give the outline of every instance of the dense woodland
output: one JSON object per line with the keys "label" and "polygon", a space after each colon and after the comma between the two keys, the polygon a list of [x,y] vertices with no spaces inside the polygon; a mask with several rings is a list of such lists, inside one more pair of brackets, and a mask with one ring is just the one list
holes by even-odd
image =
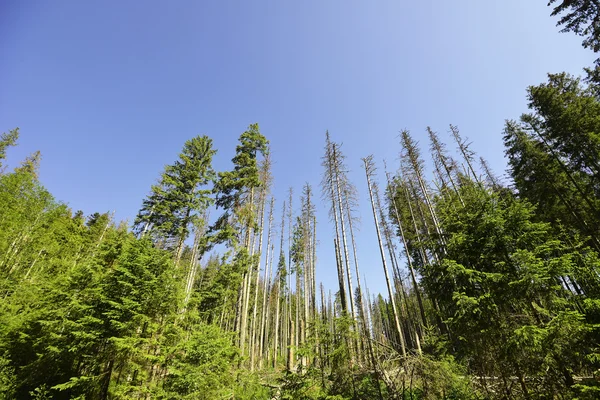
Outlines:
{"label": "dense woodland", "polygon": [[[191,138],[149,191],[132,226],[115,221],[109,213],[82,214],[55,200],[38,179],[40,153],[31,155],[13,170],[0,166],[0,398],[35,399],[595,399],[600,398],[600,68],[599,61],[580,79],[564,73],[550,74],[546,82],[527,88],[529,110],[517,120],[507,120],[503,131],[508,170],[504,179],[473,151],[466,136],[450,124],[446,142],[431,127],[417,134],[402,131],[397,141],[400,164],[386,167],[369,154],[362,160],[368,193],[359,193],[373,213],[361,223],[374,225],[380,252],[373,260],[358,260],[356,233],[358,191],[350,179],[342,145],[327,133],[323,136],[322,179],[319,187],[290,188],[286,199],[273,198],[269,142],[254,123],[240,135],[231,170],[217,172],[211,165],[216,150],[207,135]],[[584,47],[600,51],[600,5],[595,1],[564,1],[559,4],[550,3],[564,30],[584,36]],[[384,274],[387,292],[373,294],[362,280],[365,268]],[[337,271],[339,286],[327,291],[316,279],[316,270]],[[0,162],[5,163],[7,149],[16,144],[20,133],[17,128],[1,135]],[[321,201],[328,206],[330,221],[317,221],[315,207]],[[335,266],[319,261],[318,252],[335,253]],[[317,228],[330,232],[330,242],[317,243]]]}

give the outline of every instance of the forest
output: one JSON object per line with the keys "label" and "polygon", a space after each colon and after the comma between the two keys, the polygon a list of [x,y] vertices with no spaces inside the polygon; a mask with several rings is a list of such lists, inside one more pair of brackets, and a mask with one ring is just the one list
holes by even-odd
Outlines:
{"label": "forest", "polygon": [[[549,74],[546,82],[527,87],[528,109],[517,119],[507,119],[502,133],[508,169],[505,180],[474,152],[469,139],[457,126],[448,125],[449,142],[429,126],[420,144],[409,130],[402,130],[395,145],[400,155],[398,165],[380,165],[374,155],[364,155],[362,173],[368,192],[359,194],[373,212],[361,222],[373,226],[380,252],[371,260],[358,260],[356,233],[358,192],[347,173],[349,166],[340,141],[324,131],[321,185],[290,189],[286,199],[274,199],[269,142],[255,123],[240,134],[230,170],[216,171],[212,165],[216,150],[209,136],[191,137],[149,190],[131,227],[108,213],[85,215],[53,197],[39,180],[41,153],[35,152],[14,169],[7,168],[7,151],[18,143],[19,128],[6,131],[0,141],[0,399],[600,399],[600,58],[578,78],[565,73]],[[549,1],[562,30],[582,36],[584,47],[600,53],[600,3],[586,0]],[[373,294],[362,280],[365,269],[385,275],[386,292]],[[338,287],[326,289],[316,278],[316,270],[337,271]],[[328,222],[332,227],[328,243],[318,243],[316,231]],[[327,205],[330,221],[317,221],[316,204]],[[319,262],[318,251],[335,253],[335,266]]]}

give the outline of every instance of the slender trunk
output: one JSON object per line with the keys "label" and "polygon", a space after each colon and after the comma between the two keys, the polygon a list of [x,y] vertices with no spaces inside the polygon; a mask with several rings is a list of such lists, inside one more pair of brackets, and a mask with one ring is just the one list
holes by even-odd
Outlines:
{"label": "slender trunk", "polygon": [[273,361],[272,365],[274,369],[277,364],[278,355],[279,337],[279,332],[280,302],[280,298],[279,293],[280,295],[281,286],[280,282],[281,278],[278,273],[275,278],[276,280],[276,288],[274,301],[276,306],[274,323],[275,323],[274,329],[273,352]]}
{"label": "slender trunk", "polygon": [[186,240],[188,235],[188,231],[187,226],[188,226],[191,212],[191,208],[187,207],[184,219],[183,220],[181,231],[178,239],[178,243],[175,254],[175,265],[178,266],[183,252],[184,244],[185,240]]}
{"label": "slender trunk", "polygon": [[[292,292],[292,255],[291,248],[292,244],[293,216],[293,190],[291,186],[289,189],[288,226],[288,254],[287,275],[288,281],[287,288],[286,317],[290,322],[286,324],[287,333],[286,342],[288,346],[292,345],[294,338],[292,330],[292,301],[293,297]],[[287,357],[288,357],[287,361],[288,369],[292,362],[289,356],[294,354],[288,347]]]}
{"label": "slender trunk", "polygon": [[[307,341],[307,330],[309,322],[309,288],[310,270],[309,264],[310,262],[308,257],[304,257],[306,261],[304,265],[303,286],[303,312],[302,335],[301,339],[303,344],[305,345]],[[303,355],[301,362],[303,367],[307,367],[307,357]],[[306,249],[304,253],[308,252]]]}
{"label": "slender trunk", "polygon": [[259,362],[259,367],[262,367],[262,363],[264,347],[266,325],[268,305],[268,293],[270,289],[271,277],[272,261],[269,261],[269,251],[271,250],[272,255],[271,243],[274,202],[274,198],[271,198],[269,216],[268,234],[265,271],[263,290],[263,301],[259,345],[260,343],[259,352],[261,356]]}
{"label": "slender trunk", "polygon": [[41,255],[44,250],[45,252],[45,249],[43,247],[38,253],[36,257],[28,269],[28,270],[25,276],[24,275],[24,279],[27,279],[32,271],[34,266]]}
{"label": "slender trunk", "polygon": [[335,237],[334,241],[336,252],[336,263],[338,270],[338,275],[340,299],[341,306],[344,314],[347,310],[345,281],[343,277],[343,262],[341,256],[341,252],[338,251],[340,244],[340,236],[338,214],[337,197],[335,191],[335,172],[333,152],[332,150],[333,146],[329,139],[329,135],[327,132],[326,137],[326,153],[323,164],[326,169],[322,183],[322,188],[324,193],[331,201],[330,211],[333,217],[335,229]]}
{"label": "slender trunk", "polygon": [[198,257],[198,248],[200,243],[200,239],[203,237],[206,232],[206,228],[208,219],[208,213],[205,212],[202,221],[202,225],[198,228],[196,228],[195,233],[194,243],[192,251],[192,256],[190,262],[190,269],[187,278],[185,293],[184,306],[189,302],[195,282],[197,274],[197,270],[199,265],[199,258],[203,256]]}
{"label": "slender trunk", "polygon": [[[315,333],[315,346],[318,346],[319,340],[319,331],[316,327],[317,317],[318,314],[316,300],[316,245],[317,241],[316,236],[316,216],[313,216],[313,236],[311,246],[312,251],[311,260],[312,271],[311,274],[311,282],[312,290],[311,294],[312,296],[311,300],[312,310],[312,320],[314,324],[315,328],[314,333]],[[317,353],[315,347],[315,358]]]}
{"label": "slender trunk", "polygon": [[290,317],[288,323],[290,327],[289,330],[290,334],[289,335],[288,349],[287,362],[287,367],[288,371],[294,371],[295,369],[294,356],[294,345],[291,338],[295,337],[295,332],[293,320]]}
{"label": "slender trunk", "polygon": [[[350,194],[346,193],[344,197],[344,204],[348,221],[348,225],[350,233],[351,242],[353,254],[354,264],[356,276],[358,296],[360,301],[359,305],[359,309],[361,316],[363,331],[367,328],[364,320],[365,312],[364,305],[362,301],[362,289],[360,277],[360,272],[358,259],[357,254],[357,249],[355,237],[354,232],[353,222],[353,218],[351,213],[350,200],[349,201]],[[361,346],[356,348],[359,349],[364,348],[365,344],[361,339]],[[367,333],[367,344],[369,341],[369,337]],[[361,359],[361,354],[358,354],[358,358]]]}
{"label": "slender trunk", "polygon": [[[282,275],[285,271],[285,257],[283,248],[284,244],[285,217],[286,213],[286,204],[284,200],[281,220],[280,241],[280,258],[278,262],[278,269],[276,275],[276,284],[277,289],[275,293],[275,301],[276,309],[274,335],[273,367],[275,368],[277,363],[279,342],[280,306],[281,293],[282,289],[281,284],[282,279],[286,279]],[[283,265],[281,265],[281,261],[283,261]]]}
{"label": "slender trunk", "polygon": [[[416,295],[423,324],[427,325],[427,320],[425,314],[423,303],[419,288],[416,280],[416,276],[413,265],[412,260],[410,256],[410,251],[408,243],[405,234],[404,228],[398,210],[397,205],[392,196],[391,201],[393,205],[394,213],[406,256],[407,262],[408,264],[414,291]],[[386,174],[389,188],[392,183],[388,174]],[[415,225],[415,230],[418,235],[418,232]],[[406,200],[410,203],[410,199]]]}
{"label": "slender trunk", "polygon": [[[295,318],[294,325],[294,340],[293,342],[296,349],[298,348],[300,343],[299,339],[301,327],[300,326],[300,292],[301,294],[300,281],[301,277],[300,276],[301,273],[299,269],[301,267],[298,265],[296,265],[295,270],[295,283],[296,289],[294,295],[295,300],[294,303]],[[294,369],[296,364],[295,358],[292,363],[293,363]]]}
{"label": "slender trunk", "polygon": [[[262,192],[260,200],[260,224],[259,231],[258,256],[258,263],[256,272],[255,291],[252,313],[251,336],[249,349],[250,353],[250,370],[253,371],[255,366],[256,344],[256,331],[257,315],[260,274],[261,260],[264,232],[264,223],[265,217],[266,187]],[[264,264],[268,264],[268,246],[267,248],[267,257]],[[269,232],[270,230],[270,226],[271,218],[269,224]],[[266,265],[265,266],[265,276],[266,274]]]}
{"label": "slender trunk", "polygon": [[114,365],[114,360],[115,359],[111,358],[108,364],[107,369],[105,373],[102,381],[100,398],[104,400],[108,399],[109,397],[109,388],[112,374]]}
{"label": "slender trunk", "polygon": [[[265,359],[268,365],[269,351],[269,347],[270,335],[272,331],[272,324],[269,322],[272,320],[271,315],[273,305],[272,300],[274,284],[273,281],[273,273],[274,251],[275,247],[273,243],[271,246],[270,265],[270,271],[268,280],[267,291],[268,289],[265,323],[263,351]],[[260,363],[261,369],[264,363],[261,358]]]}
{"label": "slender trunk", "polygon": [[[250,292],[250,288],[253,266],[252,259],[254,248],[252,241],[254,217],[251,217],[246,221],[246,235],[245,244],[247,253],[249,257],[247,270],[244,277],[241,296],[241,305],[240,326],[239,330],[240,336],[240,354],[245,355],[248,315],[248,311]],[[254,203],[254,188],[252,188],[250,198],[250,215],[252,216]]]}
{"label": "slender trunk", "polygon": [[339,295],[340,297],[340,303],[343,313],[347,312],[346,311],[346,303],[345,284],[342,265],[340,248],[339,243],[337,238],[334,238],[334,245],[338,278],[340,289]]}
{"label": "slender trunk", "polygon": [[336,151],[336,145],[333,143],[333,159],[335,182],[335,186],[337,189],[337,201],[339,212],[342,242],[344,253],[344,263],[348,285],[348,293],[350,301],[350,309],[353,320],[356,321],[356,310],[354,302],[354,297],[352,292],[353,288],[352,275],[349,263],[349,256],[346,231],[345,226],[345,222],[342,204],[343,204],[341,192],[341,184],[339,175],[339,163]]}
{"label": "slender trunk", "polygon": [[371,179],[374,172],[374,165],[372,159],[372,155],[363,159],[372,208],[375,225],[380,251],[389,297],[393,312],[396,331],[400,340],[401,349],[403,357],[407,356],[406,346],[404,336],[400,324],[396,307],[395,300],[388,271],[387,264],[382,241],[377,214],[377,208],[380,208],[378,198],[377,188],[372,184]]}
{"label": "slender trunk", "polygon": [[[402,300],[403,298],[406,311],[407,330],[409,333],[409,338],[412,330],[410,325],[410,315],[408,299],[401,277],[393,243],[391,239],[391,233],[382,210],[380,210],[380,216],[382,223],[382,228],[384,235],[386,247],[388,248],[392,270],[397,279],[395,280],[400,289],[400,311],[402,312]],[[424,320],[420,323],[417,317],[414,321],[417,326],[414,330],[415,332],[415,343],[418,353],[422,355],[422,349],[421,349],[419,333],[421,325],[425,323]],[[414,272],[412,273],[413,279],[414,290],[418,299],[419,307],[421,311],[421,318],[425,318],[425,316],[419,290],[414,278]]]}

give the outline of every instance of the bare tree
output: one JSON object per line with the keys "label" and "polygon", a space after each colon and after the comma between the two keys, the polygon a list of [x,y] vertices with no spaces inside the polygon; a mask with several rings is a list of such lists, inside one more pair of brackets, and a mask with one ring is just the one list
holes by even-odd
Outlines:
{"label": "bare tree", "polygon": [[396,332],[400,340],[400,344],[402,355],[406,358],[407,352],[405,339],[401,328],[396,305],[395,298],[392,287],[383,245],[378,218],[379,211],[381,207],[380,204],[378,189],[376,181],[374,181],[375,165],[373,161],[373,156],[369,156],[362,159],[364,164],[365,171],[371,202],[375,226],[379,245],[381,258],[384,271],[389,298],[393,312]]}

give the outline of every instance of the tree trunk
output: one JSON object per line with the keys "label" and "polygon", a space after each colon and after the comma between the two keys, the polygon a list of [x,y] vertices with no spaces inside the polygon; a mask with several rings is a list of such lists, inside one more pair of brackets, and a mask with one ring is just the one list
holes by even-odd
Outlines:
{"label": "tree trunk", "polygon": [[373,214],[380,251],[389,297],[393,312],[395,325],[396,330],[400,339],[401,350],[403,357],[407,356],[406,346],[403,332],[400,326],[397,310],[395,302],[395,298],[391,284],[386,261],[379,225],[377,214],[377,208],[380,208],[378,197],[377,188],[372,184],[371,179],[374,172],[374,165],[372,159],[372,155],[363,159],[367,180],[368,188],[370,196]]}
{"label": "tree trunk", "polygon": [[[260,271],[264,231],[264,217],[266,206],[265,208],[266,196],[266,188],[264,188],[260,200],[260,225],[259,230],[258,259],[258,263],[256,272],[255,293],[252,313],[251,338],[249,349],[250,353],[250,370],[253,371],[255,366],[256,344],[256,334],[257,314],[258,302]],[[267,256],[265,262],[266,265],[268,261],[268,246],[267,248]],[[269,232],[270,230],[270,226],[271,218],[269,221]],[[265,277],[266,275],[266,266],[265,264]]]}
{"label": "tree trunk", "polygon": [[344,263],[348,285],[348,293],[350,301],[350,309],[353,320],[356,321],[356,310],[354,302],[353,289],[352,275],[349,263],[349,256],[345,226],[345,222],[342,204],[343,204],[341,192],[339,172],[339,162],[337,158],[336,145],[333,143],[333,159],[335,183],[337,194],[337,201],[339,212],[342,242],[344,253]]}

